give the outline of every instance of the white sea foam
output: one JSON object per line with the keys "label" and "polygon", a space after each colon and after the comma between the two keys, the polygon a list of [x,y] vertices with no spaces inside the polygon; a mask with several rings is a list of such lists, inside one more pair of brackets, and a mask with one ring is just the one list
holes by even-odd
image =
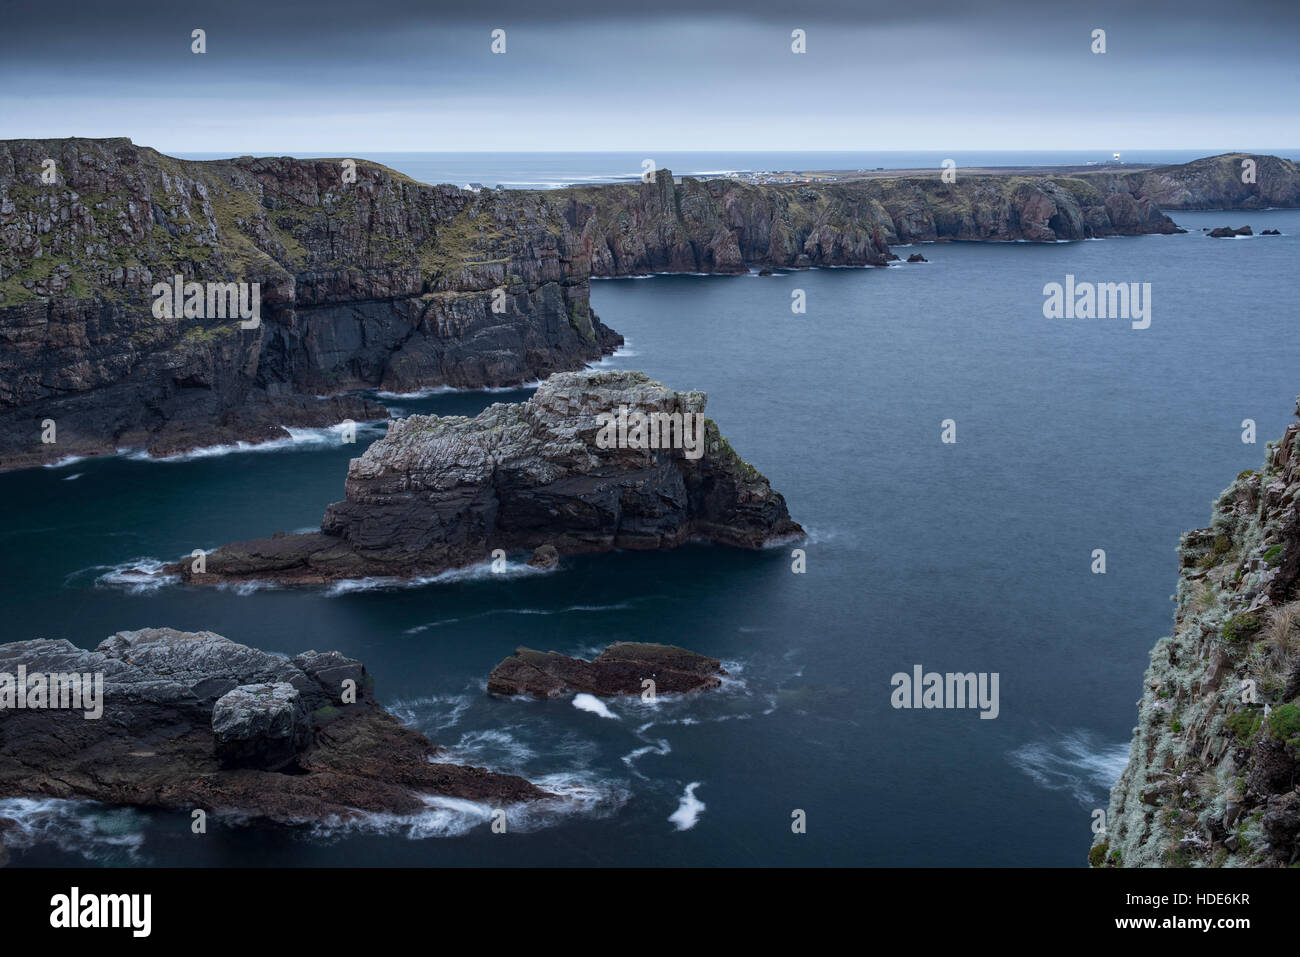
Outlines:
{"label": "white sea foam", "polygon": [[83,574],[96,573],[93,584],[98,587],[121,588],[131,594],[144,594],[178,582],[179,576],[172,574],[164,575],[161,570],[166,563],[158,559],[150,557],[139,557],[111,566],[95,566],[72,573],[65,581],[72,582]]}
{"label": "white sea foam", "polygon": [[[425,809],[410,815],[379,814],[369,813],[346,819],[336,817],[311,823],[309,832],[313,838],[324,840],[335,839],[355,833],[396,834],[413,840],[462,835],[477,827],[486,826],[492,821],[495,808],[485,803],[456,798],[430,795],[423,798]],[[507,832],[524,833],[552,825],[567,817],[578,815],[604,817],[616,812],[628,800],[629,793],[616,782],[600,780],[585,772],[560,772],[532,779],[536,785],[555,796],[504,806]]]}
{"label": "white sea foam", "polygon": [[64,467],[85,460],[90,457],[84,456],[70,455],[50,463],[44,464],[43,467],[49,469],[55,469]]}
{"label": "white sea foam", "polygon": [[64,481],[70,481],[75,480],[81,477],[85,473],[75,473],[62,479]]}
{"label": "white sea foam", "polygon": [[[118,454],[135,461],[170,463],[185,462],[246,452],[273,452],[286,450],[315,448],[342,444],[341,437],[347,426],[340,424],[318,428],[301,428],[285,427],[288,436],[257,443],[242,441],[230,444],[207,446],[168,456],[153,456],[143,449],[119,449]],[[360,436],[366,433],[383,433],[386,429],[386,420],[379,420],[371,422],[356,422],[356,435]]]}
{"label": "white sea foam", "polygon": [[434,575],[408,578],[386,577],[373,577],[335,582],[326,588],[323,593],[326,597],[335,597],[355,592],[412,588],[455,582],[514,578],[553,573],[555,568],[546,569],[535,567],[523,562],[507,562],[505,569],[500,572],[493,571],[491,562],[485,562],[462,568],[450,569]]}
{"label": "white sea foam", "polygon": [[572,703],[575,708],[596,714],[602,718],[620,720],[618,715],[614,714],[599,698],[587,693],[579,693],[573,698]]}
{"label": "white sea foam", "polygon": [[695,797],[695,790],[700,786],[701,782],[690,782],[679,800],[678,808],[668,818],[678,831],[688,830],[694,827],[698,821],[700,814],[706,809],[706,805]]}
{"label": "white sea foam", "polygon": [[1128,761],[1129,743],[1104,743],[1087,730],[1076,730],[1064,734],[1053,741],[1032,741],[1009,753],[1008,761],[1045,789],[1066,791],[1084,806],[1090,808],[1105,806],[1110,789],[1118,779]]}
{"label": "white sea foam", "polygon": [[111,808],[95,802],[45,798],[0,798],[0,816],[16,822],[4,833],[4,842],[10,849],[21,850],[40,844],[52,844],[63,852],[75,854],[97,864],[139,864],[139,851],[143,844],[146,818],[140,812],[127,808]]}
{"label": "white sea foam", "polygon": [[537,388],[543,383],[539,378],[518,384],[506,386],[490,386],[466,388],[443,385],[429,387],[407,392],[378,391],[374,393],[377,398],[388,400],[404,400],[419,399],[448,394],[477,394],[481,393],[494,394]]}

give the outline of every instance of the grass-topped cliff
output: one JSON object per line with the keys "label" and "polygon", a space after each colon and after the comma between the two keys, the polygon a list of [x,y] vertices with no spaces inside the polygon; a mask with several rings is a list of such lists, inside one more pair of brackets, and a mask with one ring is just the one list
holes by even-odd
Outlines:
{"label": "grass-topped cliff", "polygon": [[1262,470],[1243,472],[1215,504],[1211,526],[1186,533],[1180,544],[1181,566],[1173,634],[1158,641],[1152,651],[1128,765],[1112,791],[1106,831],[1096,839],[1089,859],[1094,866],[1288,866],[1300,861],[1300,679],[1300,425],[1293,422],[1279,443],[1271,443]]}

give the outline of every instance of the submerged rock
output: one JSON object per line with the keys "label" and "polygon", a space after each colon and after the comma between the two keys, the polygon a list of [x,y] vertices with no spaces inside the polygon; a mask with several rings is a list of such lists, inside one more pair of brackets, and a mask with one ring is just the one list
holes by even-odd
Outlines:
{"label": "submerged rock", "polygon": [[652,643],[619,642],[610,646],[590,662],[552,652],[543,652],[521,647],[495,667],[488,678],[488,693],[552,698],[567,694],[586,693],[600,696],[641,695],[646,688],[646,679],[653,681],[655,694],[690,692],[715,688],[721,684],[720,676],[726,675],[718,660],[675,646]]}
{"label": "submerged rock", "polygon": [[545,544],[538,547],[534,552],[528,564],[533,567],[546,568],[551,568],[557,566],[559,562],[559,554],[557,549],[553,545]]}
{"label": "submerged rock", "polygon": [[[375,702],[364,666],[337,653],[308,652],[291,659],[244,646],[210,632],[186,633],[164,627],[116,633],[90,652],[62,640],[19,641],[0,645],[0,673],[72,673],[103,676],[101,718],[85,718],[83,709],[0,709],[0,797],[47,796],[144,807],[235,812],[242,817],[289,823],[356,816],[359,812],[414,813],[426,807],[426,797],[434,794],[503,805],[551,796],[520,777],[437,761],[438,749],[420,733],[404,727]],[[344,681],[358,679],[354,696],[343,697]]]}
{"label": "submerged rock", "polygon": [[669,549],[694,539],[750,549],[804,532],[790,517],[784,499],[754,467],[740,459],[704,412],[706,397],[703,392],[676,392],[637,371],[591,371],[553,375],[525,403],[492,405],[475,417],[419,415],[392,422],[387,435],[349,464],[345,500],[327,508],[320,532],[267,538],[226,545],[207,555],[204,571],[196,573],[188,560],[165,569],[197,584],[253,579],[302,584],[372,576],[408,578],[488,561],[493,550],[538,549],[535,560],[546,561],[548,545],[558,554],[626,549]]}

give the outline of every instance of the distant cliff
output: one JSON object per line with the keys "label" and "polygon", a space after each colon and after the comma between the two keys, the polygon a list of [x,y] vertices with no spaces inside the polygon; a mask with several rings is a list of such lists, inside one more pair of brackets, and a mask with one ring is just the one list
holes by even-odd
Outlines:
{"label": "distant cliff", "polygon": [[[383,407],[345,393],[367,387],[402,392],[443,385],[469,388],[518,384],[586,365],[622,342],[590,309],[590,278],[666,271],[736,273],[753,266],[789,267],[882,265],[894,258],[889,244],[931,240],[1044,241],[1177,230],[1143,180],[1023,176],[899,178],[797,186],[753,186],[729,180],[680,179],[661,169],[651,182],[552,191],[479,191],[424,185],[379,165],[357,159],[351,183],[345,161],[247,157],[203,162],[178,160],[122,139],[0,140],[0,469],[135,446],[163,455],[211,444],[282,437],[285,428],[386,417]],[[179,275],[183,282],[258,282],[261,324],[249,329],[227,315],[154,315],[154,286]]]}
{"label": "distant cliff", "polygon": [[1300,170],[1294,162],[1274,156],[1242,153],[1230,153],[1199,159],[1186,164],[1161,167],[1149,171],[1128,173],[1109,172],[1087,173],[1079,177],[1110,194],[1132,196],[1137,202],[1150,202],[1164,209],[1207,210],[1213,209],[1242,210],[1300,206]]}
{"label": "distant cliff", "polygon": [[1271,444],[1263,470],[1243,472],[1215,504],[1211,526],[1184,534],[1180,544],[1181,566],[1173,634],[1156,642],[1145,678],[1128,765],[1112,790],[1105,832],[1096,838],[1089,858],[1094,866],[1287,866],[1300,860],[1300,641],[1300,425],[1292,423],[1279,443]]}

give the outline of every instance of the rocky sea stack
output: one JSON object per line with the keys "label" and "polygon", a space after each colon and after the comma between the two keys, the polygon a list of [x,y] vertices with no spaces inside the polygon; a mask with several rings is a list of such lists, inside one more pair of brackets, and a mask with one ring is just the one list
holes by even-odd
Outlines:
{"label": "rocky sea stack", "polygon": [[[207,555],[201,572],[187,561],[168,568],[196,585],[249,579],[304,584],[365,577],[416,577],[489,561],[494,550],[514,551],[553,546],[557,553],[668,549],[696,539],[752,549],[803,532],[766,478],[737,455],[712,421],[704,417],[705,393],[675,391],[636,371],[590,371],[552,375],[524,404],[494,404],[475,417],[417,415],[391,422],[388,433],[349,464],[345,500],[328,507],[319,533],[282,535],[223,546]],[[663,423],[664,447],[638,447],[636,428],[620,429],[620,422],[634,423],[637,415]]]}
{"label": "rocky sea stack", "polygon": [[655,694],[684,693],[717,688],[726,674],[718,660],[675,646],[652,643],[620,642],[608,647],[591,661],[520,647],[492,670],[487,687],[488,693],[553,698],[567,694],[586,693],[601,696],[640,695],[647,689],[646,680],[652,681]]}
{"label": "rocky sea stack", "polygon": [[308,651],[289,659],[248,647],[210,632],[186,633],[164,627],[116,633],[90,652],[62,640],[33,640],[0,644],[0,672],[7,673],[102,675],[101,715],[89,718],[85,708],[7,707],[0,711],[0,797],[36,796],[94,800],[116,805],[232,813],[242,819],[291,823],[351,818],[363,812],[404,814],[420,812],[436,796],[487,802],[497,806],[553,797],[520,777],[436,761],[438,749],[419,733],[403,726],[376,703],[365,666],[340,654]]}
{"label": "rocky sea stack", "polygon": [[1263,470],[1243,472],[1216,502],[1211,526],[1186,533],[1180,543],[1181,567],[1173,636],[1162,638],[1152,651],[1128,764],[1111,793],[1106,832],[1097,837],[1089,857],[1094,866],[1288,866],[1300,860],[1300,615],[1300,423],[1292,423],[1279,443],[1272,444]]}

